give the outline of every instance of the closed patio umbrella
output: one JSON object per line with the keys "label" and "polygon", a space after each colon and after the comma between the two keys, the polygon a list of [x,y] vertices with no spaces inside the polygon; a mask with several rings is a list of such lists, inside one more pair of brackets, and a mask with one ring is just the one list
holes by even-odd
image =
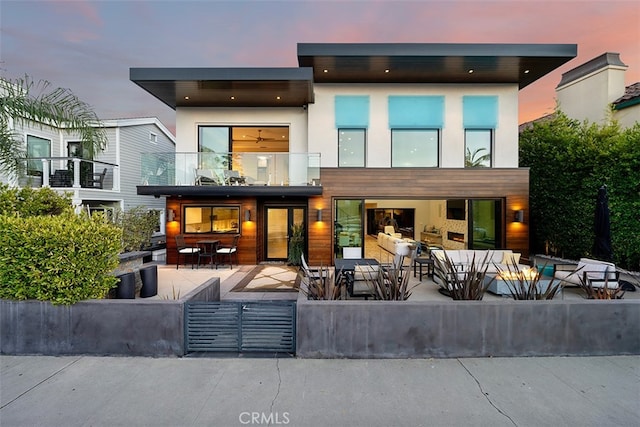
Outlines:
{"label": "closed patio umbrella", "polygon": [[595,233],[595,238],[593,250],[594,257],[609,261],[612,257],[611,233],[610,226],[610,213],[608,205],[607,187],[604,184],[598,191],[595,213],[595,225],[594,229]]}

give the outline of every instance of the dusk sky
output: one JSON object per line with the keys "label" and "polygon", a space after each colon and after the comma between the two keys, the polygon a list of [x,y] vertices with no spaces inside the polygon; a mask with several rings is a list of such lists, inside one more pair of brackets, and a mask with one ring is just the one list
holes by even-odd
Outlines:
{"label": "dusk sky", "polygon": [[640,81],[640,1],[533,1],[527,0],[477,1],[394,1],[291,0],[287,1],[219,1],[211,0],[189,1],[142,0],[120,1],[14,1],[0,0],[0,76],[13,79],[27,75],[36,80],[48,80],[53,86],[68,88],[93,107],[101,119],[157,117],[171,130],[175,130],[175,112],[129,80],[129,67],[297,67],[297,43],[574,43],[578,45],[578,56],[557,70],[545,76],[520,92],[520,123],[553,112],[555,104],[555,89],[563,73],[605,52],[617,52],[627,66],[626,85]]}

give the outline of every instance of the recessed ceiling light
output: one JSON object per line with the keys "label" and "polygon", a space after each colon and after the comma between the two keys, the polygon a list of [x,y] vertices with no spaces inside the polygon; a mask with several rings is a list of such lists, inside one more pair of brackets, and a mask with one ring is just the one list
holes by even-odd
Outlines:
{"label": "recessed ceiling light", "polygon": [[391,71],[389,69],[384,69],[386,70],[383,72],[388,73]]}
{"label": "recessed ceiling light", "polygon": [[185,100],[189,100],[190,99],[189,96],[185,96],[184,98]]}
{"label": "recessed ceiling light", "polygon": [[531,71],[527,69],[527,70],[524,71],[525,74],[527,74]]}
{"label": "recessed ceiling light", "polygon": [[279,96],[277,96],[276,99],[279,100],[282,98]]}
{"label": "recessed ceiling light", "polygon": [[469,75],[470,74],[474,72],[474,71],[475,70],[471,69],[469,70],[468,71]]}
{"label": "recessed ceiling light", "polygon": [[328,73],[328,69],[324,69],[323,71],[324,73]]}
{"label": "recessed ceiling light", "polygon": [[235,96],[231,96],[230,98],[231,100],[235,100]]}

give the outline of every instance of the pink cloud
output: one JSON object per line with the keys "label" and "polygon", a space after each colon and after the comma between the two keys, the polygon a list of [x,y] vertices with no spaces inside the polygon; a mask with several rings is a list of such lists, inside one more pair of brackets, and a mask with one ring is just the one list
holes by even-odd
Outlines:
{"label": "pink cloud", "polygon": [[[65,28],[62,32],[64,39],[73,43],[81,43],[87,41],[100,39],[98,32],[94,29],[104,27],[104,22],[99,13],[97,4],[88,0],[77,0],[75,1],[54,1],[45,3],[51,6],[56,14],[63,16],[69,21],[75,22],[78,26],[69,28]],[[67,19],[72,16],[71,20]]]}

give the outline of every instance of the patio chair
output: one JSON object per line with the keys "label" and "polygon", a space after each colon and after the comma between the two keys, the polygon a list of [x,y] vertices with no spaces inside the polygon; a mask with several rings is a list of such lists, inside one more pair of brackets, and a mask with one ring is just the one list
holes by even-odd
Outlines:
{"label": "patio chair", "polygon": [[212,268],[214,263],[217,270],[217,255],[218,241],[200,241],[196,242],[199,250],[198,253],[198,260],[197,265],[199,270],[199,268],[202,260]]}
{"label": "patio chair", "polygon": [[244,185],[245,183],[245,178],[240,176],[240,175],[239,171],[233,170],[224,170],[223,172],[226,185]]}
{"label": "patio chair", "polygon": [[177,270],[180,264],[180,260],[181,254],[185,259],[186,263],[186,256],[191,254],[192,262],[192,268],[193,270],[195,256],[199,254],[200,250],[198,247],[193,247],[187,246],[183,235],[175,235],[176,244],[176,248],[178,257],[176,267]]}
{"label": "patio chair", "polygon": [[219,185],[218,180],[214,173],[212,169],[196,169],[195,175],[196,175],[195,185]]}
{"label": "patio chair", "polygon": [[235,253],[237,265],[239,263],[238,258],[237,251],[237,247],[240,235],[236,234],[233,238],[233,240],[231,244],[227,246],[219,246],[215,254],[223,256],[228,256],[229,261],[230,269],[232,269],[232,257]]}
{"label": "patio chair", "polygon": [[362,257],[361,253],[362,249],[361,247],[343,247],[343,258],[346,259],[358,259],[362,258]]}
{"label": "patio chair", "polygon": [[603,261],[586,258],[580,258],[578,264],[554,264],[554,270],[553,275],[554,279],[561,280],[567,286],[587,286],[595,288],[604,288],[605,286],[609,289],[617,289],[619,286],[619,273],[616,268],[615,264]]}
{"label": "patio chair", "polygon": [[310,268],[307,263],[305,259],[304,254],[301,254],[301,267],[305,276],[309,279],[311,279],[320,280],[322,277],[319,269],[315,268]]}
{"label": "patio chair", "polygon": [[87,177],[86,184],[88,188],[94,188],[103,189],[103,185],[108,169],[104,168],[102,172],[94,173],[89,173]]}

